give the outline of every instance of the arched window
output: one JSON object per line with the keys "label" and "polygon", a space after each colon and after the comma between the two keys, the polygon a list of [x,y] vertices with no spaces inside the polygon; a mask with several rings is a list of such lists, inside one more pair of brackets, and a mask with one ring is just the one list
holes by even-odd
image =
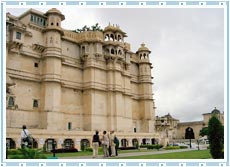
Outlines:
{"label": "arched window", "polygon": [[105,39],[103,40],[108,41],[109,39],[109,35],[107,33],[105,36]]}
{"label": "arched window", "polygon": [[112,33],[110,36],[113,41],[114,41],[114,35]]}
{"label": "arched window", "polygon": [[82,50],[81,51],[83,56],[85,53],[85,46],[82,46]]}
{"label": "arched window", "polygon": [[115,54],[114,49],[111,49],[111,54]]}

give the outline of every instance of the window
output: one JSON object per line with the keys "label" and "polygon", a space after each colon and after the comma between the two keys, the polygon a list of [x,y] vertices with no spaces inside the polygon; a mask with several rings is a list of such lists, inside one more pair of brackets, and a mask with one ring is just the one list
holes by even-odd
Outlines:
{"label": "window", "polygon": [[8,102],[8,107],[13,107],[15,104],[14,97],[10,96]]}
{"label": "window", "polygon": [[34,16],[32,14],[31,16],[31,20],[33,23],[34,20]]}
{"label": "window", "polygon": [[21,32],[16,32],[16,39],[19,39],[20,41],[21,37]]}
{"label": "window", "polygon": [[134,133],[136,133],[136,128],[134,128]]}
{"label": "window", "polygon": [[39,100],[35,99],[33,101],[33,106],[34,108],[38,108],[38,101]]}
{"label": "window", "polygon": [[70,122],[68,122],[68,130],[71,130],[72,128],[72,123]]}
{"label": "window", "polygon": [[38,63],[36,61],[34,64],[34,67],[38,67]]}

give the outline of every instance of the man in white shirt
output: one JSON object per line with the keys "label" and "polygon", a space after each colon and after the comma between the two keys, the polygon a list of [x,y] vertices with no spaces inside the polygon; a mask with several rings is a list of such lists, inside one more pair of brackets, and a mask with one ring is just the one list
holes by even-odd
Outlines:
{"label": "man in white shirt", "polygon": [[22,126],[21,137],[21,148],[22,148],[26,147],[24,146],[31,147],[31,146],[32,142],[31,144],[28,140],[26,140],[29,135],[30,137],[30,132],[27,130],[26,125],[24,125]]}

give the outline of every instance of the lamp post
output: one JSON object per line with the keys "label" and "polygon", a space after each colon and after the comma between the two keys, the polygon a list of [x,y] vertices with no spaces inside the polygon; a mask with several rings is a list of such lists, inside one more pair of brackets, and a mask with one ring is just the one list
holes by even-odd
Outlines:
{"label": "lamp post", "polygon": [[52,146],[53,157],[55,157],[55,151],[56,153],[55,147],[56,145],[54,140],[53,139]]}

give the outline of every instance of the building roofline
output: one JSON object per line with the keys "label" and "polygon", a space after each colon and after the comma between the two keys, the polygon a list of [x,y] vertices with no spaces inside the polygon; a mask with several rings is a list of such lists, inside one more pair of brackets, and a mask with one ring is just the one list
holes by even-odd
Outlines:
{"label": "building roofline", "polygon": [[18,17],[20,19],[31,13],[36,14],[42,17],[46,18],[48,17],[43,14],[46,14],[42,12],[31,8],[25,12]]}

